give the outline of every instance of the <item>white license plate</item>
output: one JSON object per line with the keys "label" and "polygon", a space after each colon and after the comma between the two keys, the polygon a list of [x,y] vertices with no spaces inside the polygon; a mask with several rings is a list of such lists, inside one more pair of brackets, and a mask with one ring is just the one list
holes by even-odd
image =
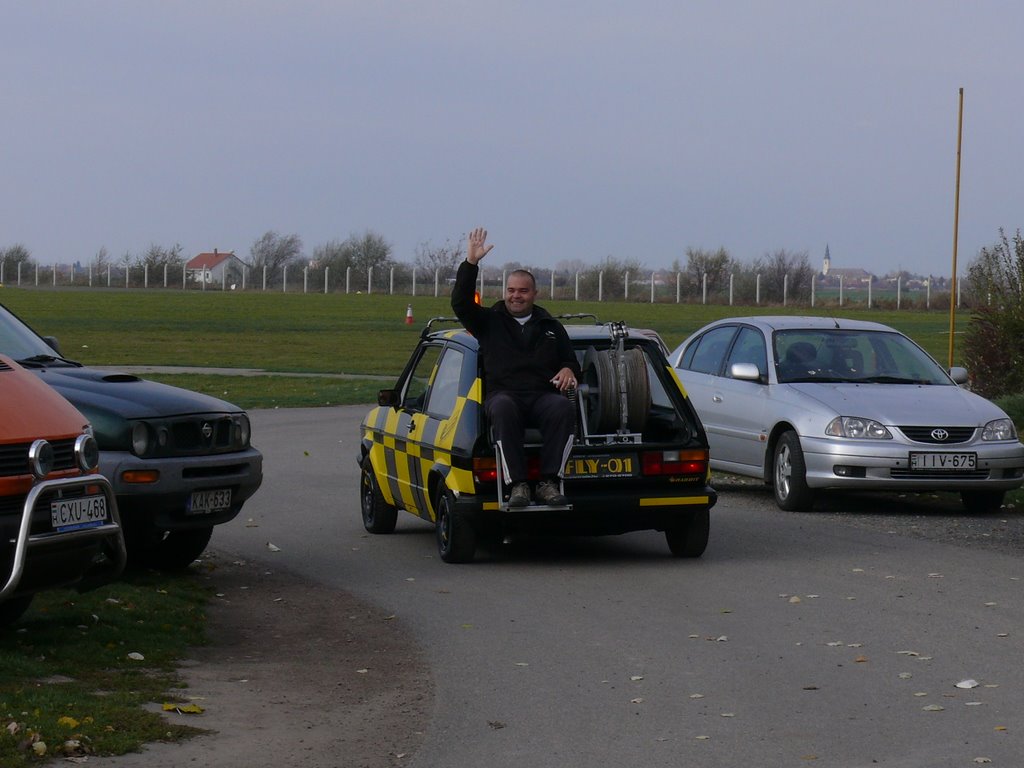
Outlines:
{"label": "white license plate", "polygon": [[910,470],[947,471],[966,471],[975,470],[977,459],[975,453],[964,453],[910,452]]}
{"label": "white license plate", "polygon": [[187,514],[205,514],[228,509],[231,505],[231,489],[217,489],[219,490],[196,491],[191,494],[186,510]]}
{"label": "white license plate", "polygon": [[51,524],[54,529],[60,532],[86,528],[96,527],[104,524],[108,518],[107,500],[104,495],[62,499],[51,502]]}

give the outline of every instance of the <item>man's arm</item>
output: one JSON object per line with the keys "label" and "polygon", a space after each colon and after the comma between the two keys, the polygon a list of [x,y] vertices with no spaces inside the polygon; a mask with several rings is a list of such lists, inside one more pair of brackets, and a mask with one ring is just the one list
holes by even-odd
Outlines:
{"label": "man's arm", "polygon": [[451,306],[456,315],[466,328],[479,338],[486,310],[479,306],[475,300],[476,283],[479,272],[478,263],[494,246],[486,244],[486,230],[477,227],[469,233],[466,260],[459,266],[451,295]]}

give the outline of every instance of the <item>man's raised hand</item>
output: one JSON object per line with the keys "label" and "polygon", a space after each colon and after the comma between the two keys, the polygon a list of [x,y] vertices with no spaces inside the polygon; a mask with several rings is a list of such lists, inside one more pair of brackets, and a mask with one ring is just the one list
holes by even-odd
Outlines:
{"label": "man's raised hand", "polygon": [[467,261],[472,264],[476,264],[491,251],[494,246],[486,244],[487,232],[485,229],[479,227],[474,229],[469,233],[467,251]]}

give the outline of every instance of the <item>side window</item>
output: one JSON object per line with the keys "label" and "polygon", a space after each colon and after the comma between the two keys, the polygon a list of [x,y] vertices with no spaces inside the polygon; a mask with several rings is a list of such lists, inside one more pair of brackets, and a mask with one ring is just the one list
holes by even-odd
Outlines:
{"label": "side window", "polygon": [[682,367],[697,372],[717,375],[721,369],[724,357],[730,342],[736,330],[735,326],[721,326],[713,329],[704,334],[698,341],[691,357],[688,350],[684,358]]}
{"label": "side window", "polygon": [[727,362],[726,375],[728,376],[732,365],[736,363],[751,363],[756,365],[761,376],[765,377],[767,373],[767,365],[766,346],[763,335],[755,329],[747,327],[741,327],[736,342],[733,346]]}
{"label": "side window", "polygon": [[424,348],[408,379],[402,403],[404,409],[416,411],[422,411],[425,403],[427,390],[429,386],[442,349],[440,345],[429,345]]}
{"label": "side window", "polygon": [[426,410],[430,415],[442,418],[448,418],[453,413],[459,393],[459,387],[464,357],[462,352],[453,348],[448,348],[441,359],[430,390]]}

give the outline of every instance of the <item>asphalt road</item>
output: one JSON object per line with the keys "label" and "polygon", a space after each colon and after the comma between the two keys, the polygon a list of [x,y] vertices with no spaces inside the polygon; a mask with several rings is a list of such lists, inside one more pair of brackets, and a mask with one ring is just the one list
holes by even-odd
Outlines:
{"label": "asphalt road", "polygon": [[651,532],[602,539],[525,540],[467,566],[445,565],[436,555],[432,527],[404,514],[394,536],[370,536],[360,525],[356,460],[361,407],[251,412],[254,436],[265,457],[265,485],[233,524],[217,528],[212,546],[295,571],[326,585],[344,588],[399,617],[426,650],[436,682],[435,708],[424,744],[404,765],[569,768],[575,766],[917,766],[1020,765],[1024,755],[1024,672],[1022,668],[1024,548],[1017,546],[1021,517],[1013,511],[966,524],[952,497],[902,499],[866,496],[839,500],[840,512],[781,513],[758,486],[727,485],[712,515],[711,544],[696,562],[671,559],[662,535]]}

